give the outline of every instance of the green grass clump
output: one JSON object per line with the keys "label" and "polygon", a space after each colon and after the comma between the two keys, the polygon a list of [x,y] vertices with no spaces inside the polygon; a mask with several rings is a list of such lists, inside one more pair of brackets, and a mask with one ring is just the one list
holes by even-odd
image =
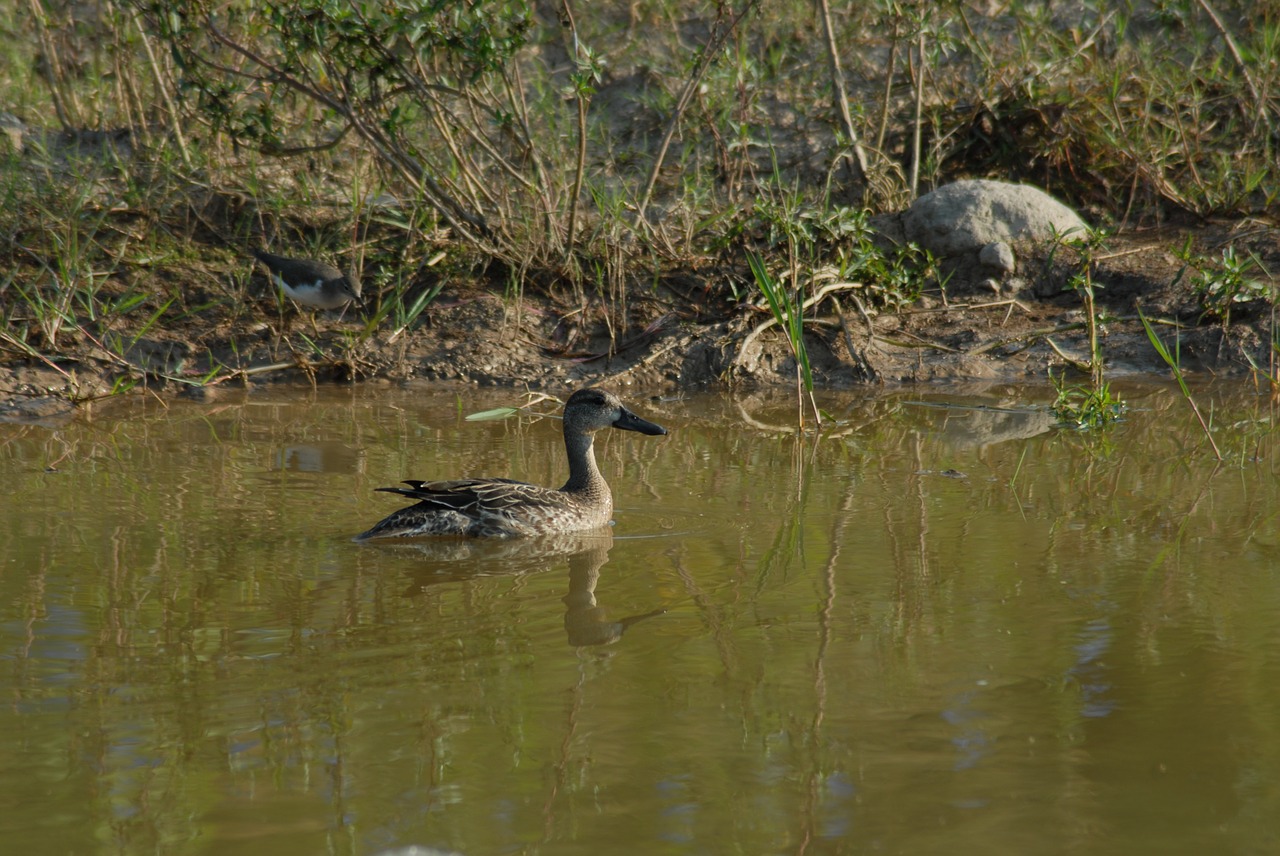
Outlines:
{"label": "green grass clump", "polygon": [[784,332],[796,364],[797,408],[799,425],[803,428],[804,424],[802,394],[807,394],[816,420],[820,425],[821,417],[812,396],[813,390],[813,376],[804,335],[803,307],[798,294],[794,295],[769,273],[761,257],[753,253],[748,253],[748,262],[756,282],[765,297],[774,320]]}
{"label": "green grass clump", "polygon": [[1187,244],[1180,254],[1185,266],[1180,276],[1190,270],[1192,290],[1206,314],[1220,319],[1224,326],[1229,325],[1231,312],[1235,305],[1257,300],[1275,301],[1275,289],[1258,275],[1266,273],[1262,263],[1253,252],[1238,253],[1234,246],[1227,246],[1217,260],[1191,253]]}
{"label": "green grass clump", "polygon": [[1102,428],[1121,419],[1126,408],[1122,400],[1111,392],[1109,382],[1095,388],[1066,383],[1065,376],[1056,377],[1049,373],[1057,396],[1051,408],[1059,423],[1075,428],[1088,430]]}
{"label": "green grass clump", "polygon": [[1062,242],[1080,251],[1079,269],[1069,278],[1067,286],[1080,297],[1084,314],[1089,346],[1088,361],[1072,361],[1076,367],[1088,375],[1088,385],[1067,385],[1065,373],[1057,378],[1050,371],[1050,379],[1057,393],[1052,409],[1060,422],[1080,429],[1093,429],[1103,427],[1119,419],[1125,410],[1125,405],[1118,395],[1114,395],[1106,378],[1105,359],[1101,344],[1100,331],[1103,319],[1097,306],[1095,290],[1101,287],[1093,278],[1095,259],[1106,250],[1107,233],[1092,230],[1085,234],[1064,236]]}

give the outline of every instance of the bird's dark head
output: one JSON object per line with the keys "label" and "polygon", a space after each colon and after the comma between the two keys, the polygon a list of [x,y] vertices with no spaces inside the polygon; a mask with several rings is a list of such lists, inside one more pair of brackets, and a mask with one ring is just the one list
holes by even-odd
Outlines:
{"label": "bird's dark head", "polygon": [[360,281],[351,275],[344,275],[341,279],[339,286],[343,294],[348,296],[350,300],[358,305],[363,306],[364,302],[361,293],[362,291]]}
{"label": "bird's dark head", "polygon": [[623,405],[622,401],[613,393],[600,388],[591,387],[575,391],[566,402],[564,416],[567,431],[590,433],[600,429],[610,427],[652,435],[664,435],[668,433],[663,427],[638,417]]}

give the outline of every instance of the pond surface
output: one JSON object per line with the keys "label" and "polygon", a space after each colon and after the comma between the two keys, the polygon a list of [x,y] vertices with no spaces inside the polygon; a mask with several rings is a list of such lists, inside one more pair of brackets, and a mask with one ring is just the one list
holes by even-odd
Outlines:
{"label": "pond surface", "polygon": [[1267,400],[1249,387],[1200,389],[1198,400],[1228,461],[1218,466],[1185,401],[1164,385],[1120,387],[1132,408],[1126,422],[1094,436],[1051,428],[1043,389],[925,390],[819,397],[838,424],[818,439],[793,437],[794,399],[783,390],[745,397],[630,398],[634,411],[672,429],[667,438],[612,431],[596,447],[614,491],[616,525],[607,537],[535,543],[355,544],[348,539],[404,502],[373,490],[411,477],[506,476],[557,486],[566,473],[556,419],[465,422],[464,414],[521,401],[515,393],[373,387],[275,390],[210,402],[149,402],[91,412],[64,426],[0,425],[0,840],[8,853],[364,854],[417,844],[478,856],[519,853],[1258,854],[1280,852],[1280,457]]}

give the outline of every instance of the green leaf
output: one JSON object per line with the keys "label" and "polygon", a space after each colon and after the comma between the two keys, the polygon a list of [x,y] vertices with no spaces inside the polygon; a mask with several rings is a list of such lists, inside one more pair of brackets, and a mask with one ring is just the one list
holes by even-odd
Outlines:
{"label": "green leaf", "polygon": [[465,421],[492,421],[510,418],[520,412],[519,408],[506,406],[470,414],[465,417]]}

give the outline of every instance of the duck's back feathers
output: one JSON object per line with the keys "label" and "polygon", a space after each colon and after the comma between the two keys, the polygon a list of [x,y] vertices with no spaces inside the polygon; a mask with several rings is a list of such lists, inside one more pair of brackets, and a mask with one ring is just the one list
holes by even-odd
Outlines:
{"label": "duck's back feathers", "polygon": [[490,501],[497,501],[505,505],[511,501],[511,497],[521,493],[520,488],[546,489],[514,480],[499,478],[482,478],[439,481],[406,480],[402,482],[406,487],[388,487],[375,489],[381,492],[388,492],[449,508],[461,509]]}
{"label": "duck's back feathers", "polygon": [[549,531],[565,531],[597,527],[606,524],[612,508],[590,508],[557,490],[508,479],[468,479],[430,482],[414,480],[404,482],[408,487],[378,488],[383,491],[418,500],[417,504],[395,512],[355,539],[436,536],[495,537],[527,536]]}

